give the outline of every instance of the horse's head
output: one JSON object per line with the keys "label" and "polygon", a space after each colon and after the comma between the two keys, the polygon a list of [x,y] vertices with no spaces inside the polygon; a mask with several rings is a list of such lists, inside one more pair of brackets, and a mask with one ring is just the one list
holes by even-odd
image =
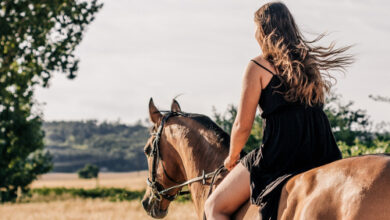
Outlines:
{"label": "horse's head", "polygon": [[175,198],[180,191],[181,187],[162,192],[162,191],[185,181],[184,169],[179,155],[174,147],[175,143],[175,136],[178,132],[175,129],[175,117],[173,117],[167,122],[168,117],[175,115],[180,114],[181,110],[179,105],[176,100],[173,100],[170,115],[163,115],[155,106],[151,97],[149,104],[149,117],[153,125],[151,129],[151,135],[144,148],[144,151],[147,157],[149,170],[148,187],[142,200],[142,204],[146,212],[151,216],[155,218],[162,218],[166,216],[170,202]]}

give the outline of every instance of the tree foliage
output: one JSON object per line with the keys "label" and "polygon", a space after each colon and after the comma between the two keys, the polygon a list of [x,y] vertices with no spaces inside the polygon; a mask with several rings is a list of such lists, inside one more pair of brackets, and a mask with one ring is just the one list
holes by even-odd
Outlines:
{"label": "tree foliage", "polygon": [[79,178],[87,179],[94,178],[98,178],[99,171],[99,167],[95,165],[91,164],[86,164],[85,167],[79,170],[78,169],[78,174]]}
{"label": "tree foliage", "polygon": [[[213,113],[212,117],[215,122],[225,131],[230,134],[231,134],[231,130],[235,119],[237,114],[237,108],[234,104],[230,104],[227,109],[224,113],[218,113],[215,108],[214,106],[213,109]],[[262,119],[260,115],[256,115],[252,128],[252,129],[245,146],[243,150],[246,152],[249,152],[254,149],[260,146],[262,140],[263,134],[263,123]]]}
{"label": "tree foliage", "polygon": [[390,153],[390,138],[386,141],[382,141],[377,139],[374,140],[372,145],[370,146],[365,145],[361,143],[357,138],[354,143],[355,144],[349,145],[348,146],[345,142],[341,141],[338,142],[338,145],[341,151],[344,158],[347,157],[363,155],[370,154],[375,154]]}
{"label": "tree foliage", "polygon": [[352,101],[345,103],[342,102],[341,95],[331,94],[327,100],[327,104],[324,109],[324,111],[328,117],[334,134],[337,141],[342,141],[349,145],[353,145],[356,139],[357,139],[364,144],[371,146],[375,138],[374,134],[372,130],[373,124],[365,110],[359,109],[352,109],[353,103]]}
{"label": "tree foliage", "polygon": [[[331,94],[328,98],[324,110],[329,120],[335,138],[339,145],[344,157],[360,155],[370,153],[390,153],[390,149],[389,145],[390,141],[390,133],[387,131],[377,131],[373,130],[373,124],[365,110],[359,109],[354,109],[352,100],[346,103],[342,101],[341,95]],[[217,112],[215,108],[213,108],[213,118],[220,127],[230,134],[237,112],[237,107],[231,104],[223,114]],[[249,138],[243,150],[247,152],[260,146],[262,140],[263,124],[260,115],[256,115]]]}
{"label": "tree foliage", "polygon": [[46,148],[53,156],[54,167],[53,172],[75,172],[86,164],[89,163],[98,165],[102,170],[115,171],[130,171],[147,169],[146,159],[143,152],[143,148],[149,135],[148,128],[141,125],[126,125],[119,122],[99,122],[95,120],[90,120],[86,121],[62,121],[44,122],[43,127],[46,134],[45,138]]}
{"label": "tree foliage", "polygon": [[16,195],[17,188],[24,189],[39,174],[47,172],[51,169],[50,156],[42,151],[44,134],[41,128],[42,121],[41,114],[36,107],[36,103],[33,98],[35,86],[47,87],[53,72],[63,72],[70,78],[74,78],[76,73],[79,60],[74,56],[74,50],[81,40],[86,27],[94,18],[95,13],[103,6],[95,1],[57,0],[46,1],[14,0],[2,0],[0,4],[0,201],[12,200]]}

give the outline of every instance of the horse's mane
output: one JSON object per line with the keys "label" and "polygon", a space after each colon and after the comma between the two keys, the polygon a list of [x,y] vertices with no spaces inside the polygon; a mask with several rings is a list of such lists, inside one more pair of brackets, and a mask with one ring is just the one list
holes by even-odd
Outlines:
{"label": "horse's mane", "polygon": [[[195,113],[186,113],[188,116],[189,117],[197,122],[206,128],[214,132],[219,140],[221,141],[222,146],[229,150],[230,146],[230,135],[226,132],[212,120],[207,116],[201,114]],[[240,154],[240,158],[244,157],[246,154],[247,153],[243,150],[241,150]]]}
{"label": "horse's mane", "polygon": [[229,149],[230,139],[230,135],[226,132],[212,120],[208,117],[208,116],[196,113],[187,113],[181,112],[185,114],[185,117],[187,117],[197,122],[206,128],[206,129],[215,133],[217,137],[221,142],[222,146],[227,147],[225,148]]}

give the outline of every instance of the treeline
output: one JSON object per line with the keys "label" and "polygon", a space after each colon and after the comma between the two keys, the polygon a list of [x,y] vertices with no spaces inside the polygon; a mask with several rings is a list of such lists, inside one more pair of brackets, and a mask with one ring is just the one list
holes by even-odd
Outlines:
{"label": "treeline", "polygon": [[[328,98],[324,107],[324,111],[328,118],[334,135],[339,147],[343,153],[343,157],[355,156],[359,155],[375,153],[390,153],[390,123],[385,121],[374,123],[364,109],[356,109],[353,105],[352,101],[344,102],[340,94],[331,94]],[[234,105],[229,105],[226,111],[222,113],[217,112],[214,107],[213,114],[213,119],[226,131],[230,133],[233,123],[237,113],[237,107]],[[251,133],[244,149],[247,153],[248,152],[255,148],[259,147],[262,140],[263,128],[263,122],[259,114],[255,118]],[[369,96],[375,101],[380,101],[385,102],[390,105],[390,99],[382,96]]]}
{"label": "treeline", "polygon": [[[60,121],[46,122],[42,125],[45,132],[45,144],[53,158],[54,167],[52,171],[57,172],[75,172],[80,169],[86,164],[94,164],[100,167],[100,171],[130,171],[143,170],[147,169],[147,165],[146,158],[143,152],[143,148],[149,135],[148,129],[140,123],[136,125],[127,125],[116,122],[104,122],[100,123],[95,120],[89,120],[85,121]],[[359,109],[355,109],[352,102],[348,102],[344,103],[339,95],[333,95],[328,100],[327,104],[324,109],[329,119],[333,132],[344,157],[373,153],[390,153],[390,140],[389,123],[384,122],[375,124],[371,121],[365,110]],[[215,109],[211,118],[229,134],[233,123],[238,109],[233,105],[229,105],[227,109],[224,113],[218,113]],[[262,139],[263,127],[261,118],[258,114],[255,119],[251,134],[244,150],[248,152],[260,145]]]}
{"label": "treeline", "polygon": [[[45,187],[41,188],[35,188],[28,190],[20,199],[19,197],[19,202],[51,202],[55,200],[65,200],[70,198],[68,197],[77,198],[84,198],[82,199],[90,198],[95,199],[97,198],[114,202],[124,201],[141,200],[144,194],[145,194],[145,190],[130,190],[122,188],[94,188],[92,189],[76,188],[54,187],[50,188]],[[183,194],[185,195],[180,195],[174,200],[177,202],[186,202],[191,200],[190,194]]]}
{"label": "treeline", "polygon": [[147,169],[146,159],[143,153],[143,148],[149,135],[148,130],[145,126],[139,125],[125,125],[118,122],[104,122],[100,123],[95,120],[89,120],[87,121],[61,121],[43,122],[43,128],[45,135],[44,142],[47,150],[51,153],[54,166],[52,171],[57,172],[75,172],[80,169],[86,164],[94,164],[100,167],[100,171],[130,171]]}

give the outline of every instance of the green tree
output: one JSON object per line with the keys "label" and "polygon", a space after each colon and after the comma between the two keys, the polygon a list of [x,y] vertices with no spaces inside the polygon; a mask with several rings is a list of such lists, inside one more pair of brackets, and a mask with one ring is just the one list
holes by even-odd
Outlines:
{"label": "green tree", "polygon": [[[375,141],[388,141],[390,136],[388,132],[384,132],[380,133],[372,131],[372,126],[373,124],[370,119],[365,110],[352,108],[353,102],[351,101],[343,103],[340,95],[332,93],[328,98],[324,110],[328,117],[333,132],[337,141],[341,142],[344,150],[346,146],[359,146],[363,145],[367,147],[375,147],[377,146]],[[217,112],[215,108],[213,108],[213,119],[223,129],[230,134],[237,112],[237,107],[232,104],[231,103],[223,114]],[[263,124],[260,115],[256,115],[252,129],[244,150],[247,152],[259,146],[262,140],[263,128]]]}
{"label": "green tree", "polygon": [[79,170],[78,169],[78,174],[79,178],[86,179],[88,179],[95,178],[96,182],[96,188],[100,187],[99,186],[99,183],[98,178],[99,170],[100,170],[98,166],[91,164],[86,164],[85,167]]}
{"label": "green tree", "polygon": [[74,78],[77,70],[79,60],[74,55],[74,50],[81,40],[86,27],[93,20],[96,13],[103,6],[96,1],[56,0],[45,1],[41,0],[1,0],[0,5],[0,201],[14,200],[18,187],[25,191],[26,186],[40,174],[47,172],[51,169],[50,155],[42,151],[44,134],[41,128],[42,120],[41,114],[37,109],[37,103],[33,100],[34,90],[37,86],[47,87],[53,72],[63,72],[70,78]]}
{"label": "green tree", "polygon": [[[231,130],[235,119],[237,114],[237,108],[234,104],[229,104],[227,109],[223,114],[217,112],[215,107],[213,107],[212,112],[213,110],[213,115],[212,117],[215,122],[225,131],[230,134],[231,134]],[[246,152],[249,152],[254,149],[260,146],[262,140],[263,132],[263,123],[262,119],[260,115],[256,115],[252,128],[252,129],[245,146],[243,150]]]}
{"label": "green tree", "polygon": [[[390,140],[390,122],[388,121],[382,121],[376,124],[376,138],[383,141]],[[390,97],[378,95],[369,95],[368,97],[374,101],[377,102],[381,102],[386,104],[390,104]]]}
{"label": "green tree", "polygon": [[352,145],[348,145],[344,142],[340,141],[338,141],[338,145],[342,153],[343,157],[343,158],[368,154],[375,154],[390,153],[390,140],[384,141],[383,141],[376,139],[373,141],[373,145],[369,147],[361,143],[360,143],[358,139],[356,139],[354,144]]}
{"label": "green tree", "polygon": [[371,146],[375,137],[373,134],[372,129],[373,124],[370,119],[365,110],[359,109],[352,109],[353,103],[352,101],[345,103],[342,102],[341,95],[332,93],[327,99],[324,111],[328,117],[333,132],[336,140],[345,142],[349,147],[355,143],[355,139],[359,139],[361,143],[366,145]]}
{"label": "green tree", "polygon": [[98,178],[99,171],[99,167],[95,166],[97,165],[90,164],[86,164],[83,169],[78,170],[78,174],[79,178],[86,179],[94,178]]}

